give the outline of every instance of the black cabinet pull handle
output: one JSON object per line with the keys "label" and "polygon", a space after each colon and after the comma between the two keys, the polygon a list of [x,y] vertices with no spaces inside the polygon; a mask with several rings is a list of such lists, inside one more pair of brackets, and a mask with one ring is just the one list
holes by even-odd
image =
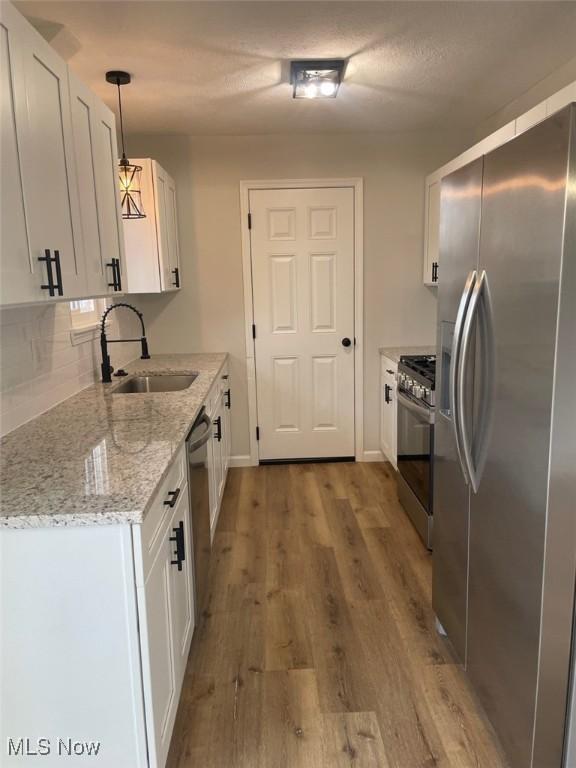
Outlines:
{"label": "black cabinet pull handle", "polygon": [[[45,255],[42,257],[38,257],[38,261],[46,263],[47,271],[47,284],[42,284],[41,287],[44,290],[48,290],[51,297],[56,296],[56,291],[60,297],[64,295],[59,249],[54,251],[54,256],[51,256],[51,253],[49,249],[45,249]],[[56,281],[54,281],[54,277],[52,269],[52,264],[54,264],[56,269]]]}
{"label": "black cabinet pull handle", "polygon": [[115,279],[116,285],[115,290],[120,291],[122,290],[121,276],[120,259],[118,258],[112,259],[115,263],[115,268],[116,274]]}
{"label": "black cabinet pull handle", "polygon": [[395,374],[395,371],[391,369],[386,369],[386,373],[393,375]]}
{"label": "black cabinet pull handle", "polygon": [[389,404],[391,401],[390,395],[391,391],[391,387],[387,384],[385,384],[385,403]]}
{"label": "black cabinet pull handle", "polygon": [[179,496],[181,491],[179,487],[173,491],[169,491],[168,494],[171,498],[165,500],[163,504],[172,508],[174,507]]}
{"label": "black cabinet pull handle", "polygon": [[63,285],[61,268],[60,255],[59,250],[54,250],[54,259],[56,270],[56,275],[57,279],[55,287],[58,292],[58,296],[63,296]]}
{"label": "black cabinet pull handle", "polygon": [[432,267],[432,282],[437,282],[438,280],[438,262],[433,262]]}
{"label": "black cabinet pull handle", "polygon": [[214,436],[218,441],[219,442],[221,442],[222,438],[222,427],[221,418],[220,416],[215,419],[213,423],[216,428],[216,432]]}
{"label": "black cabinet pull handle", "polygon": [[112,260],[106,264],[106,266],[112,268],[113,282],[108,284],[108,286],[113,288],[115,292],[122,290],[121,281],[120,266],[120,262],[119,258],[112,258]]}
{"label": "black cabinet pull handle", "polygon": [[229,387],[224,393],[225,397],[225,405],[229,410],[231,407],[231,391]]}
{"label": "black cabinet pull handle", "polygon": [[341,342],[344,347],[350,347],[352,342],[351,343],[351,339],[347,337],[344,337]]}
{"label": "black cabinet pull handle", "polygon": [[117,288],[116,267],[116,259],[113,258],[112,261],[106,263],[106,267],[112,268],[112,280],[114,281],[108,283],[108,287],[112,287],[116,292]]}
{"label": "black cabinet pull handle", "polygon": [[41,257],[37,257],[39,262],[45,262],[47,270],[47,283],[41,285],[41,289],[49,291],[49,294],[52,298],[55,294],[55,288],[53,275],[52,268],[52,264],[53,260],[49,249],[45,249],[45,255]]}
{"label": "black cabinet pull handle", "polygon": [[177,268],[172,269],[172,273],[174,274],[174,280],[173,285],[178,288],[180,287],[179,270],[178,266]]}
{"label": "black cabinet pull handle", "polygon": [[184,527],[183,521],[180,521],[179,526],[172,528],[174,536],[169,537],[169,541],[174,542],[176,545],[175,550],[173,554],[176,559],[171,559],[171,565],[175,565],[178,567],[178,571],[182,571],[182,564],[185,560],[185,550]]}

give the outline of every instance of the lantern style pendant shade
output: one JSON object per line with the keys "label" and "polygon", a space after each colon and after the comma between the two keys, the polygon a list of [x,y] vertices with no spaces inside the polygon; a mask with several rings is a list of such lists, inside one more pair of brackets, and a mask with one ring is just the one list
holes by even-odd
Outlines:
{"label": "lantern style pendant shade", "polygon": [[121,199],[122,218],[131,219],[145,218],[146,214],[144,213],[141,196],[141,176],[142,166],[130,164],[124,154],[119,164],[119,172]]}
{"label": "lantern style pendant shade", "polygon": [[122,217],[126,219],[138,219],[147,217],[142,205],[141,188],[141,175],[142,167],[131,163],[126,157],[123,126],[123,118],[120,87],[131,82],[131,74],[121,71],[110,71],[106,73],[106,81],[118,87],[118,96],[119,112],[122,147],[122,157],[119,163],[119,176],[121,200]]}

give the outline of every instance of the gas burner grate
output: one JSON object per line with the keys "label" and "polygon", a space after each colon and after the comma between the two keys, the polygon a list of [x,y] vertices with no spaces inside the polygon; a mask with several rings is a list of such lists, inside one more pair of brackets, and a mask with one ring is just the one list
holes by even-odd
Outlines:
{"label": "gas burner grate", "polygon": [[408,372],[412,372],[420,376],[428,381],[433,388],[435,381],[436,355],[431,355],[424,356],[416,355],[403,355],[400,359],[403,369]]}

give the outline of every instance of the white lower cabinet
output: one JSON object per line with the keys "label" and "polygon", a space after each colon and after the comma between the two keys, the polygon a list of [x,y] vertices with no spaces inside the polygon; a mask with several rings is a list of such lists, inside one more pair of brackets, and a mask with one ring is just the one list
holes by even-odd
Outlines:
{"label": "white lower cabinet", "polygon": [[380,439],[381,449],[385,459],[388,460],[397,470],[397,363],[384,356],[381,356],[381,398]]}
{"label": "white lower cabinet", "polygon": [[190,530],[190,513],[185,471],[185,456],[180,456],[172,472],[173,478],[162,490],[156,504],[149,513],[154,516],[148,531],[143,530],[135,538],[135,559],[138,567],[141,551],[149,556],[142,558],[143,568],[140,574],[143,585],[137,586],[137,598],[140,621],[143,682],[151,768],[159,768],[165,765],[194,627],[193,552]]}
{"label": "white lower cabinet", "polygon": [[220,377],[215,384],[207,400],[207,413],[211,417],[213,425],[213,436],[208,445],[208,459],[209,477],[211,538],[213,538],[217,523],[225,487],[230,459],[231,443],[230,418],[231,400],[232,395],[230,385],[230,381],[227,367],[226,366]]}
{"label": "white lower cabinet", "polygon": [[[0,625],[3,631],[0,652],[0,744],[3,748],[13,739],[13,754],[3,755],[2,768],[20,768],[42,739],[49,738],[52,751],[40,761],[48,768],[60,767],[63,757],[57,753],[59,738],[95,742],[89,764],[101,768],[165,768],[195,623],[193,537],[188,487],[186,447],[182,445],[151,502],[142,524],[75,525],[25,529],[0,528]],[[218,519],[229,459],[228,374],[224,367],[204,403],[208,413],[222,424],[222,440],[214,433],[209,452],[212,536]]]}

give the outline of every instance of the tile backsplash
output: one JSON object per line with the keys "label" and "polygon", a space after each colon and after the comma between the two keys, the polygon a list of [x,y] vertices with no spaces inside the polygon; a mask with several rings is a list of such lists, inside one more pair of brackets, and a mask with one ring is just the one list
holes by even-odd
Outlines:
{"label": "tile backsplash", "polygon": [[[101,359],[98,334],[85,340],[74,339],[69,302],[60,302],[55,304],[24,307],[4,308],[0,310],[0,435],[4,435],[90,385],[99,379]],[[137,357],[138,351],[133,344],[114,344],[111,350],[112,363],[116,368]],[[117,311],[110,315],[108,325],[110,338],[118,337],[124,324],[128,329],[125,334],[133,334],[131,318],[121,317]]]}

